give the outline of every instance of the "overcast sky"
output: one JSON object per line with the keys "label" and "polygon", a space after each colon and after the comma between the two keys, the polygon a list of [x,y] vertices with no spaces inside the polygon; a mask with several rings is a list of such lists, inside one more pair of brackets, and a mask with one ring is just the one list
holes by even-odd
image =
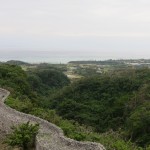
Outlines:
{"label": "overcast sky", "polygon": [[100,57],[113,58],[149,58],[150,54],[150,0],[0,0],[0,49],[1,55],[11,51],[13,52],[12,54],[17,56],[17,54],[23,51],[48,51],[51,53],[68,53],[79,54],[79,52],[84,53],[100,55]]}

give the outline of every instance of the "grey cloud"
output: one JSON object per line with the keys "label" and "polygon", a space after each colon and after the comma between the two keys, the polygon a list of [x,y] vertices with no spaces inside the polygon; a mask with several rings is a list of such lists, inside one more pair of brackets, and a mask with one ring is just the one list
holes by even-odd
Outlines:
{"label": "grey cloud", "polygon": [[117,58],[123,54],[123,56],[129,56],[134,55],[143,57],[145,52],[145,57],[149,54],[150,44],[149,45],[150,35],[150,0],[54,0],[56,1],[48,0],[25,0],[27,1],[19,0],[0,0],[0,51],[6,50],[43,50],[50,51],[57,50],[62,51],[66,50],[71,52],[72,51],[85,51],[92,52],[105,53],[114,52]]}

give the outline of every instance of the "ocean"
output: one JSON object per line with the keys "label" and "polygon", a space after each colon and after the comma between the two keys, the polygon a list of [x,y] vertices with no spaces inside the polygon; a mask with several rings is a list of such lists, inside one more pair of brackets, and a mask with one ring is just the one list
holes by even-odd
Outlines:
{"label": "ocean", "polygon": [[44,62],[51,63],[66,63],[70,61],[85,60],[104,60],[113,58],[111,57],[105,57],[99,54],[99,56],[97,53],[93,53],[79,52],[74,52],[50,51],[1,51],[0,54],[0,61],[2,62],[10,60],[18,60],[27,62],[32,63],[46,63]]}

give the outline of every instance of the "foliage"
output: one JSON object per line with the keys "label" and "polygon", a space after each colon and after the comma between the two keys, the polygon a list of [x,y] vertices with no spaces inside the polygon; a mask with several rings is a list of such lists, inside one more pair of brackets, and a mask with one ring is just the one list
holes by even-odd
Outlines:
{"label": "foliage", "polygon": [[[52,100],[51,108],[53,108],[57,110],[59,114],[62,114],[65,118],[69,119],[73,119],[81,123],[86,124],[92,126],[94,125],[97,130],[100,131],[105,131],[109,128],[117,129],[120,124],[124,123],[122,118],[121,120],[121,118],[124,114],[125,104],[129,98],[133,96],[132,92],[138,89],[139,85],[135,80],[135,82],[132,80],[126,77],[127,78],[119,77],[114,78],[106,77],[91,77],[93,78],[88,78],[80,81],[71,85],[70,86],[65,88],[61,91],[52,96],[51,102]],[[113,126],[114,122],[118,122],[118,123]]]}
{"label": "foliage", "polygon": [[36,135],[37,135],[39,127],[39,125],[37,124],[34,125],[29,123],[29,122],[22,124],[17,127],[13,126],[12,128],[13,132],[10,134],[8,136],[6,140],[6,143],[13,147],[16,146],[22,148],[24,149],[22,150],[26,150],[31,148],[34,144]]}
{"label": "foliage", "polygon": [[15,65],[20,65],[18,66],[25,65],[27,66],[31,64],[21,61],[15,60],[9,60],[11,61],[7,61],[6,64]]}
{"label": "foliage", "polygon": [[74,120],[80,123],[88,126],[92,126],[96,132],[106,132],[111,129],[115,131],[119,130],[121,128],[124,134],[124,137],[129,139],[139,145],[144,147],[148,145],[150,140],[149,133],[149,105],[149,91],[150,87],[149,83],[150,79],[150,69],[141,69],[139,70],[131,70],[120,72],[112,73],[103,75],[86,78],[72,84],[53,94],[50,99],[50,108],[56,110],[62,117],[70,120]]}
{"label": "foliage", "polygon": [[[27,75],[26,74],[21,68],[21,67],[13,65],[1,64],[0,67],[0,86],[13,89],[11,92],[13,94],[18,95],[20,94],[25,95],[29,95],[30,93],[30,86],[26,79],[27,79]],[[18,92],[16,92],[14,94],[14,90]]]}
{"label": "foliage", "polygon": [[145,103],[134,111],[131,115],[128,120],[128,125],[129,135],[133,136],[131,138],[139,144],[143,146],[146,144],[146,145],[150,145],[150,133],[149,135],[150,131],[150,103],[147,102]]}
{"label": "foliage", "polygon": [[[117,150],[121,150],[121,148],[125,150],[144,150],[141,148],[139,148],[136,146],[130,141],[126,141],[120,136],[121,134],[117,132],[111,131],[101,134],[97,133],[93,131],[92,127],[88,127],[84,125],[79,125],[77,122],[69,120],[64,119],[56,114],[55,110],[43,109],[44,108],[34,107],[28,112],[33,115],[37,116],[51,122],[55,124],[63,129],[65,135],[76,140],[81,141],[90,141],[99,142],[105,146],[108,150],[111,150],[115,148]],[[19,110],[24,110],[21,108],[25,106],[22,106],[22,102],[18,100],[12,99],[14,98],[10,98],[7,100],[7,104],[12,107]],[[18,107],[19,106],[21,107]]]}
{"label": "foliage", "polygon": [[51,69],[47,70],[40,70],[36,73],[39,78],[41,79],[44,84],[52,87],[61,87],[68,84],[69,83],[69,79],[62,73],[61,72],[54,69]]}
{"label": "foliage", "polygon": [[66,135],[77,140],[84,140],[100,142],[109,150],[115,149],[118,150],[123,149],[136,150],[143,149],[138,147],[139,146],[149,149],[149,143],[150,139],[149,134],[149,115],[150,83],[150,69],[127,70],[112,72],[107,73],[109,74],[104,74],[81,79],[80,81],[69,84],[68,78],[58,69],[50,67],[41,66],[38,68],[25,72],[19,67],[11,65],[0,65],[0,86],[10,89],[11,95],[6,103],[10,106],[20,111],[38,116],[51,122],[61,127]]}
{"label": "foliage", "polygon": [[53,90],[51,89],[55,89],[62,88],[64,86],[68,85],[70,82],[70,81],[65,74],[61,73],[63,72],[58,69],[53,67],[46,67],[42,68],[40,65],[38,68],[31,70],[28,72],[28,81],[33,91],[35,91],[43,95],[47,95],[48,91]]}
{"label": "foliage", "polygon": [[17,98],[16,99],[12,97],[9,97],[5,103],[13,108],[17,110],[25,113],[29,113],[33,108],[33,105],[29,99],[25,99],[21,101]]}

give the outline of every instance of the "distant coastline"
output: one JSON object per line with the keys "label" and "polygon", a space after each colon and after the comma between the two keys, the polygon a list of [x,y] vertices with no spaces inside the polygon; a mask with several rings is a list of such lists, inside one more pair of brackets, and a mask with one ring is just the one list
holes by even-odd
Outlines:
{"label": "distant coastline", "polygon": [[[113,54],[105,55],[107,54],[100,54],[95,52],[91,53],[91,52],[74,52],[50,51],[8,51],[2,51],[0,55],[0,60],[1,62],[5,62],[11,60],[18,60],[30,63],[54,63],[58,64],[63,63],[67,63],[70,61],[101,61],[113,59],[111,60],[129,59],[142,59],[142,56],[138,57],[133,57],[113,56]],[[147,58],[149,57],[145,58],[143,59],[149,59]]]}

